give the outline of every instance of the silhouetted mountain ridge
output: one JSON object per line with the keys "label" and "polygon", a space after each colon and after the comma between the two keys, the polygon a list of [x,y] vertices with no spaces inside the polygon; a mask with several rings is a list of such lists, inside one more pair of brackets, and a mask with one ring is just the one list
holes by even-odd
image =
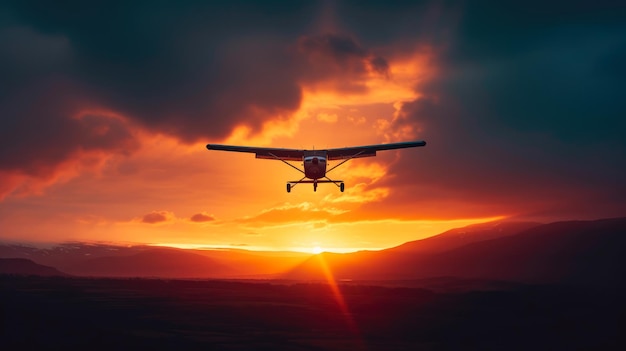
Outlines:
{"label": "silhouetted mountain ridge", "polygon": [[115,245],[99,243],[67,242],[50,247],[35,247],[22,244],[10,244],[0,245],[0,257],[13,258],[24,258],[29,259],[41,264],[57,267],[62,270],[70,269],[74,266],[79,265],[85,260],[99,257],[120,256],[130,255],[144,251],[152,247],[144,245]]}
{"label": "silhouetted mountain ridge", "polygon": [[440,244],[446,240],[435,237],[430,242],[440,241],[431,252],[418,245],[424,243],[430,245],[429,240],[417,241],[391,249],[367,253],[367,260],[356,259],[359,255],[363,258],[363,253],[337,255],[323,254],[311,258],[286,274],[285,278],[319,280],[327,279],[324,272],[331,271],[335,279],[381,280],[390,279],[420,279],[442,276],[451,276],[466,279],[478,279],[501,280],[534,283],[548,283],[557,282],[623,284],[626,264],[626,217],[591,221],[571,221],[532,226],[515,234],[486,240],[478,240],[459,247],[456,243],[451,244],[452,249],[447,250]]}
{"label": "silhouetted mountain ridge", "polygon": [[143,245],[127,246],[119,246],[106,244],[70,242],[47,248],[10,244],[0,245],[0,257],[29,259],[38,263],[56,267],[65,272],[76,275],[91,276],[130,277],[141,276],[179,278],[270,278],[299,263],[311,255],[297,252],[262,252],[242,250],[216,250],[182,249]]}
{"label": "silhouetted mountain ridge", "polygon": [[501,239],[494,239],[475,243],[444,253],[431,262],[438,267],[437,273],[444,275],[453,272],[457,275],[475,278],[504,279],[532,282],[587,282],[592,283],[613,282],[622,284],[626,265],[626,218],[615,218],[592,221],[573,221],[559,222],[538,226],[527,230],[517,235]]}
{"label": "silhouetted mountain ridge", "polygon": [[0,258],[0,274],[19,275],[53,276],[66,276],[68,275],[52,267],[41,265],[36,263],[31,260],[20,258]]}
{"label": "silhouetted mountain ridge", "polygon": [[128,277],[161,277],[194,278],[223,277],[233,273],[230,268],[220,264],[208,257],[184,250],[169,248],[153,248],[125,256],[108,256],[89,259],[72,268],[71,272],[78,275],[103,276]]}
{"label": "silhouetted mountain ridge", "polygon": [[438,235],[419,240],[408,242],[398,246],[385,250],[389,252],[399,253],[403,252],[431,254],[454,249],[471,243],[510,236],[540,225],[542,223],[532,222],[497,221],[470,225],[465,227],[452,229]]}
{"label": "silhouetted mountain ridge", "polygon": [[415,241],[382,251],[364,251],[348,254],[326,253],[311,256],[300,253],[258,253],[242,250],[192,250],[147,246],[123,246],[71,243],[48,249],[41,249],[18,245],[0,245],[0,257],[25,258],[42,265],[53,266],[72,275],[123,277],[216,278],[274,278],[296,280],[313,280],[340,279],[371,281],[377,280],[396,281],[422,280],[438,277],[453,277],[467,279],[538,283],[566,282],[571,283],[624,284],[626,262],[626,217],[591,221],[570,221],[547,224],[506,222],[488,223],[451,230],[433,237]]}

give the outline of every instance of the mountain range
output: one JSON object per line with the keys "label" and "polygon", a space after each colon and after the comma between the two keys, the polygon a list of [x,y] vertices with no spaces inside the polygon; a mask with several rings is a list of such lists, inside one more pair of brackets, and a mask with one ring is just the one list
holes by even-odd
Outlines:
{"label": "mountain range", "polygon": [[412,242],[386,250],[345,255],[326,253],[311,258],[287,273],[287,277],[303,279],[325,279],[324,274],[318,267],[327,266],[337,280],[396,279],[400,280],[450,276],[462,278],[514,281],[528,283],[593,283],[622,284],[626,265],[626,218],[590,221],[570,221],[539,225],[519,223],[497,223],[453,230],[434,237]]}
{"label": "mountain range", "polygon": [[[431,279],[438,277],[448,277],[532,283],[556,283],[623,284],[626,271],[626,217],[589,221],[568,221],[545,224],[526,222],[491,222],[451,230],[435,236],[379,251],[363,251],[345,254],[323,253],[317,255],[289,252],[261,252],[241,250],[192,250],[147,246],[122,246],[78,243],[68,243],[45,249],[22,245],[0,245],[0,267],[7,267],[7,258],[20,258],[58,269],[57,273],[84,276],[193,278],[262,278],[323,281],[331,278],[343,281],[356,281],[375,280],[379,281]],[[42,271],[34,268],[30,273],[23,270],[18,274],[37,274]],[[3,268],[0,272],[12,273]]]}
{"label": "mountain range", "polygon": [[68,275],[52,267],[41,265],[34,262],[32,260],[20,258],[0,258],[0,274],[24,275],[47,276],[66,276]]}

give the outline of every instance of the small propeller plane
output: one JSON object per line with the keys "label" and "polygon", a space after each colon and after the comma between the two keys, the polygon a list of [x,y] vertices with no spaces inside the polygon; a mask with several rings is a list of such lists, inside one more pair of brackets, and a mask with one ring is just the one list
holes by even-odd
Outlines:
{"label": "small propeller plane", "polygon": [[[327,177],[328,173],[348,161],[355,158],[376,156],[376,151],[426,146],[426,141],[410,141],[404,142],[328,149],[322,150],[312,150],[277,148],[254,147],[214,144],[208,144],[206,149],[214,150],[254,153],[258,159],[271,159],[280,161],[304,174],[300,180],[292,181],[288,181],[286,186],[287,192],[291,192],[292,188],[301,183],[312,183],[315,192],[319,183],[332,183],[339,187],[342,193],[345,188],[343,180],[333,180]],[[327,169],[327,160],[344,160],[328,170]],[[286,161],[303,161],[304,170],[303,170]]]}

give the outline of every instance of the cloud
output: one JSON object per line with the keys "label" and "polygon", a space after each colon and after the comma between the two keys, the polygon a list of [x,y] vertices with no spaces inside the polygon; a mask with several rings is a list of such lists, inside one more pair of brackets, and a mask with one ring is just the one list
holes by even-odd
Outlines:
{"label": "cloud", "polygon": [[368,62],[372,70],[381,75],[385,75],[385,76],[389,75],[389,64],[385,58],[378,56],[374,57],[371,57]]}
{"label": "cloud", "polygon": [[[626,178],[626,166],[615,161],[626,156],[626,144],[622,136],[626,129],[624,119],[618,116],[626,107],[625,100],[618,97],[622,84],[615,78],[623,75],[623,69],[608,68],[603,64],[624,53],[626,26],[616,24],[612,12],[601,5],[582,8],[573,7],[564,12],[551,6],[536,12],[526,5],[520,10],[528,16],[520,16],[517,10],[494,5],[487,11],[472,3],[465,8],[451,45],[438,49],[438,74],[423,82],[416,88],[422,93],[418,98],[400,105],[395,120],[387,126],[389,135],[408,130],[413,137],[427,139],[428,146],[413,153],[404,153],[388,172],[396,177],[382,179],[379,185],[391,187],[392,191],[385,204],[367,204],[371,211],[394,212],[401,204],[412,203],[417,216],[446,216],[446,212],[469,217],[492,215],[554,216],[561,218],[623,215],[626,188],[620,180]],[[600,72],[604,69],[612,70],[612,78]]]}
{"label": "cloud", "polygon": [[193,222],[200,223],[213,221],[216,219],[211,215],[209,215],[203,212],[202,213],[198,213],[191,216],[190,221]]}
{"label": "cloud", "polygon": [[141,219],[142,224],[143,223],[152,224],[160,224],[173,221],[175,217],[173,213],[168,211],[153,211],[149,213],[144,215]]}
{"label": "cloud", "polygon": [[0,175],[4,184],[11,177],[15,186],[4,188],[0,196],[5,196],[15,191],[29,193],[22,188],[29,182],[31,188],[42,188],[52,180],[67,179],[81,170],[96,170],[110,154],[129,155],[139,148],[134,126],[126,119],[104,110],[88,109],[79,87],[62,79],[51,79],[34,88],[13,91],[7,99],[0,101],[0,151]]}
{"label": "cloud", "polygon": [[[98,170],[111,155],[129,155],[142,147],[136,133],[166,134],[186,143],[223,139],[242,129],[252,139],[269,124],[296,130],[299,112],[307,93],[330,105],[347,104],[352,96],[362,97],[379,90],[376,103],[396,103],[396,118],[374,127],[390,139],[422,138],[430,142],[426,148],[402,151],[380,180],[365,187],[376,200],[363,204],[359,211],[375,215],[413,212],[416,217],[516,213],[623,213],[626,147],[623,91],[626,36],[623,5],[607,2],[561,4],[557,3],[489,4],[474,2],[459,5],[436,2],[379,2],[343,1],[330,6],[304,2],[215,2],[136,3],[101,1],[51,8],[43,1],[5,1],[0,6],[0,173],[0,197],[16,193],[32,194],[56,182],[88,170]],[[276,221],[280,212],[313,219],[322,217],[312,209],[279,207],[259,215],[260,220]],[[322,30],[315,28],[319,10],[334,10],[323,19],[336,21]],[[425,66],[411,54],[426,51],[432,58],[433,66]],[[401,79],[402,89],[392,89],[396,79]],[[372,81],[389,83],[384,90]],[[362,98],[351,104],[362,106]]]}
{"label": "cloud", "polygon": [[[0,5],[3,20],[0,26],[0,72],[3,82],[0,93],[0,173],[6,186],[9,174],[15,187],[3,186],[0,198],[20,189],[15,188],[28,181],[41,188],[52,181],[64,164],[81,157],[119,153],[129,154],[138,148],[134,133],[140,129],[174,136],[185,142],[224,138],[237,126],[246,125],[257,133],[267,119],[287,119],[300,106],[301,92],[291,66],[290,53],[284,48],[296,40],[274,35],[274,23],[297,28],[301,26],[297,21],[280,22],[270,20],[285,15],[275,8],[251,3],[252,17],[242,15],[240,8],[226,4],[125,4],[121,2],[96,2],[88,7],[82,5],[39,11],[44,2],[8,2]],[[281,9],[288,12],[307,10],[285,4]],[[85,111],[106,111],[106,115],[96,113],[76,118]],[[22,182],[14,182],[15,174],[22,175]],[[108,118],[113,113],[121,118]]]}
{"label": "cloud", "polygon": [[284,20],[287,13],[291,16],[310,11],[306,6],[286,3],[278,7],[249,2],[245,5],[250,11],[242,12],[240,7],[233,4],[195,3],[126,4],[122,2],[95,2],[89,7],[78,5],[42,13],[36,1],[27,3],[17,2],[5,5],[13,26],[5,29],[9,34],[18,32],[26,41],[21,45],[28,48],[12,54],[16,35],[1,35],[0,49],[6,55],[20,55],[40,56],[42,50],[52,53],[50,62],[38,70],[30,69],[23,75],[14,79],[15,86],[37,86],[42,79],[57,74],[83,87],[83,94],[98,104],[132,119],[149,129],[176,136],[189,142],[209,138],[225,138],[236,125],[245,124],[257,130],[265,120],[293,112],[298,108],[301,96],[290,52],[285,49],[295,41],[295,37],[285,36],[279,32],[300,32],[305,24],[295,20]]}
{"label": "cloud", "polygon": [[[52,178],[62,164],[82,153],[131,153],[139,146],[133,139],[137,130],[173,136],[186,143],[227,138],[237,128],[244,127],[251,138],[271,122],[281,125],[295,117],[303,98],[303,85],[329,82],[338,89],[357,92],[366,90],[363,79],[369,74],[385,75],[390,67],[386,59],[363,46],[353,36],[341,34],[304,35],[310,23],[301,19],[314,16],[318,7],[296,2],[285,2],[279,6],[243,1],[248,11],[242,12],[239,5],[212,3],[187,3],[133,4],[97,1],[87,6],[79,5],[40,12],[42,2],[9,2],[0,5],[4,20],[0,28],[0,72],[4,79],[0,93],[0,171],[26,175],[34,181]],[[82,118],[75,118],[84,111],[106,111],[106,115],[96,113]],[[105,117],[115,114],[119,119]]]}
{"label": "cloud", "polygon": [[322,112],[322,113],[317,114],[317,120],[322,122],[333,123],[337,122],[338,118],[337,114],[333,114],[327,113]]}
{"label": "cloud", "polygon": [[25,26],[14,25],[16,26],[0,27],[0,71],[3,77],[3,85],[10,87],[22,80],[30,78],[47,71],[60,69],[70,64],[72,52],[68,38],[62,35],[37,32],[32,28]]}
{"label": "cloud", "polygon": [[84,103],[80,99],[80,88],[62,80],[52,80],[31,91],[15,91],[10,100],[0,102],[0,107],[5,113],[0,120],[0,146],[3,151],[0,155],[0,168],[4,170],[17,170],[29,174],[37,174],[40,168],[50,167],[65,160],[73,153],[79,150],[86,151],[131,151],[135,148],[131,127],[128,122],[123,119],[104,112],[84,110]]}
{"label": "cloud", "polygon": [[236,221],[257,226],[274,225],[285,225],[291,223],[311,222],[320,221],[326,221],[331,217],[336,216],[347,211],[337,208],[331,207],[317,208],[314,204],[307,202],[303,202],[298,204],[293,204],[287,203],[270,208],[254,216],[243,218]]}
{"label": "cloud", "polygon": [[367,91],[365,80],[369,75],[374,74],[385,76],[389,75],[389,65],[385,58],[373,54],[369,50],[357,43],[355,39],[347,35],[335,34],[326,34],[322,35],[300,37],[297,44],[298,51],[304,58],[303,68],[300,73],[305,82],[314,85],[331,86],[339,92],[362,93]]}

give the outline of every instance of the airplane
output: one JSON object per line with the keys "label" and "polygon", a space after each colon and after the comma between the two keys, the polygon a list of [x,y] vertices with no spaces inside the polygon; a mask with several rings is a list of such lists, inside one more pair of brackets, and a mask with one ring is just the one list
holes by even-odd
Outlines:
{"label": "airplane", "polygon": [[[263,159],[271,159],[280,161],[304,174],[304,176],[299,180],[287,182],[286,189],[288,193],[298,184],[303,183],[312,183],[315,192],[319,183],[332,183],[339,187],[341,192],[344,192],[345,186],[343,180],[333,180],[327,177],[327,174],[341,165],[350,160],[356,158],[376,156],[377,151],[426,146],[426,142],[421,140],[404,142],[339,148],[335,148],[319,150],[311,150],[280,148],[254,147],[216,144],[206,144],[207,149],[212,150],[239,152],[256,153],[256,158]],[[327,169],[327,160],[344,160],[328,170]],[[303,161],[304,170],[303,170],[286,161]]]}

